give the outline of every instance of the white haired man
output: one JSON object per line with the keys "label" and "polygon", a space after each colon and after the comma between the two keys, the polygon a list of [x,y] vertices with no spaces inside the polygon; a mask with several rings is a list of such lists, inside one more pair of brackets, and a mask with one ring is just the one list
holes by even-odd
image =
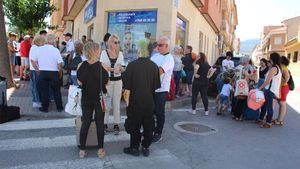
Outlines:
{"label": "white haired man", "polygon": [[161,88],[157,89],[155,92],[155,106],[154,115],[156,116],[156,120],[155,125],[154,134],[152,142],[158,142],[162,139],[161,136],[164,125],[165,119],[165,107],[166,99],[168,92],[170,88],[171,77],[173,72],[174,65],[174,61],[173,56],[169,53],[170,47],[170,41],[168,37],[164,36],[163,36],[158,39],[157,44],[157,49],[158,53],[152,56],[151,59],[159,68],[160,77],[161,83]]}
{"label": "white haired man", "polygon": [[54,98],[56,105],[58,113],[59,112],[63,111],[62,100],[60,89],[59,77],[62,69],[63,60],[58,49],[54,46],[56,42],[56,37],[52,34],[48,34],[46,37],[46,41],[47,41],[45,45],[38,48],[38,51],[36,51],[40,54],[35,58],[31,58],[33,67],[34,67],[35,71],[37,71],[39,75],[38,80],[38,90],[40,94],[41,98],[42,106],[39,110],[43,112],[48,112],[49,100],[49,88],[50,86],[53,91]]}

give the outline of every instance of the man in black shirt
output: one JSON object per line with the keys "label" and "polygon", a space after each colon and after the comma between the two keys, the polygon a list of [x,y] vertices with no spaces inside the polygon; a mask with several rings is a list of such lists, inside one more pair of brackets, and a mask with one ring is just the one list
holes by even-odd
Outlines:
{"label": "man in black shirt", "polygon": [[[155,63],[150,60],[151,59],[144,57],[150,55],[141,52],[139,58],[128,65],[124,74],[123,82],[125,90],[125,99],[127,103],[127,118],[125,122],[125,127],[126,131],[130,134],[130,147],[124,148],[124,153],[133,155],[138,157],[139,153],[139,148],[141,140],[141,136],[143,135],[142,146],[142,152],[144,156],[149,156],[149,147],[152,141],[153,133],[153,128],[154,120],[153,122],[154,102],[154,95],[156,89],[160,88],[160,79],[159,70]],[[142,125],[143,127],[143,133],[139,132]]]}

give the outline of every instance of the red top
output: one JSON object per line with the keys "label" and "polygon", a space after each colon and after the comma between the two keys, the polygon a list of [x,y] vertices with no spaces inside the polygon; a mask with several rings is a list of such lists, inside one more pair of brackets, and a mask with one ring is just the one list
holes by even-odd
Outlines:
{"label": "red top", "polygon": [[31,41],[29,40],[25,40],[21,42],[20,47],[20,53],[21,57],[29,57],[29,54],[31,46]]}

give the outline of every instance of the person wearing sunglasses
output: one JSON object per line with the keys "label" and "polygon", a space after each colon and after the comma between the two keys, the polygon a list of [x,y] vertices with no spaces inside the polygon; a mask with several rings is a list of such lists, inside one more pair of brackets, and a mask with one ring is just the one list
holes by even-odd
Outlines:
{"label": "person wearing sunglasses", "polygon": [[[117,35],[111,35],[108,40],[108,49],[101,52],[100,61],[103,65],[103,66],[109,74],[109,81],[110,81],[107,86],[108,94],[108,105],[112,105],[114,120],[114,125],[113,129],[116,135],[118,135],[120,130],[119,128],[120,120],[120,103],[122,91],[122,80],[121,75],[125,70],[125,65],[123,53],[120,50],[120,43],[119,39]],[[104,121],[106,133],[108,130],[108,119],[110,110],[110,106],[108,106],[107,112],[105,113],[105,117]]]}
{"label": "person wearing sunglasses", "polygon": [[166,99],[168,92],[170,88],[171,77],[173,72],[174,65],[174,61],[173,56],[169,53],[170,45],[170,41],[168,37],[164,36],[163,36],[158,39],[157,44],[157,49],[158,53],[152,56],[151,59],[159,68],[160,77],[161,83],[161,88],[157,89],[155,92],[155,107],[154,114],[156,117],[155,127],[154,134],[152,142],[158,142],[162,139],[161,136],[165,120],[165,107]]}

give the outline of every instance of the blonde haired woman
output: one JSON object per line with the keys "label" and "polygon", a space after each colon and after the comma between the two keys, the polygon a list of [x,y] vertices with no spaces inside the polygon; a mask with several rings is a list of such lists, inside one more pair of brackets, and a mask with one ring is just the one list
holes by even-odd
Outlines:
{"label": "blonde haired woman", "polygon": [[[100,62],[104,65],[103,66],[107,71],[109,75],[109,81],[107,88],[108,89],[109,101],[113,104],[110,104],[113,110],[114,122],[114,127],[113,127],[115,134],[118,134],[120,130],[119,128],[120,120],[120,103],[122,91],[122,80],[121,75],[125,70],[124,65],[125,67],[124,57],[122,53],[121,51],[120,53],[120,41],[117,35],[111,35],[109,39],[108,40],[108,49],[101,52]],[[106,131],[108,128],[107,124],[108,122],[109,112],[110,110],[108,109],[104,119],[105,129]]]}
{"label": "blonde haired woman", "polygon": [[77,72],[77,79],[79,85],[82,89],[82,97],[81,101],[82,107],[82,125],[80,131],[80,147],[79,157],[84,158],[87,154],[86,149],[85,151],[86,145],[86,141],[88,132],[91,122],[93,118],[93,112],[95,112],[95,120],[97,132],[98,146],[99,149],[97,154],[99,158],[103,158],[106,154],[103,148],[104,136],[104,113],[101,107],[99,95],[102,87],[103,93],[106,93],[105,85],[107,84],[108,78],[107,72],[105,70],[101,65],[99,61],[100,48],[98,43],[91,42],[87,42],[83,49],[84,54],[88,60],[79,64]]}
{"label": "blonde haired woman", "polygon": [[183,49],[179,46],[175,46],[175,47],[173,51],[174,65],[173,73],[175,81],[176,86],[176,90],[175,93],[176,97],[179,97],[179,89],[181,76],[182,70],[183,67],[181,58],[183,57]]}
{"label": "blonde haired woman", "polygon": [[32,96],[33,107],[36,108],[40,108],[41,106],[41,102],[37,88],[38,74],[38,73],[34,68],[31,62],[32,62],[32,58],[36,58],[39,53],[38,52],[38,47],[42,46],[46,43],[46,39],[42,36],[39,35],[35,36],[32,43],[32,48],[31,46],[29,54],[30,66],[30,84],[31,88]]}

